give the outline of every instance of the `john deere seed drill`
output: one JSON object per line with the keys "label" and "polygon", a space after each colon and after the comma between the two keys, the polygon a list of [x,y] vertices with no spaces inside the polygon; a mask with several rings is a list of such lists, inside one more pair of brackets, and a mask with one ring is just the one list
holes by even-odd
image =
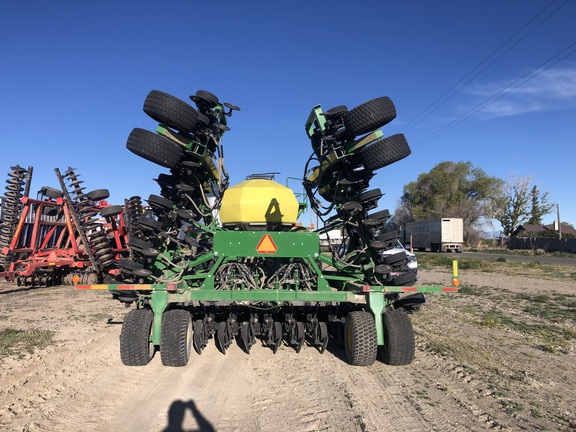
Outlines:
{"label": "john deere seed drill", "polygon": [[[396,243],[398,232],[386,230],[387,210],[375,211],[381,190],[368,188],[374,172],[411,154],[403,134],[384,137],[381,128],[396,117],[395,107],[388,97],[377,98],[350,110],[343,105],[324,112],[320,105],[314,107],[304,127],[314,150],[306,165],[302,181],[306,194],[296,195],[290,189],[274,181],[272,175],[255,175],[230,188],[224,161],[222,137],[229,129],[228,120],[238,108],[201,89],[190,97],[196,107],[166,93],[151,90],[144,103],[144,112],[159,124],[155,132],[136,128],[127,139],[128,150],[170,171],[157,176],[159,195],[150,195],[145,206],[138,195],[127,200],[125,210],[129,224],[130,258],[119,259],[120,276],[106,285],[76,285],[77,289],[108,289],[115,299],[133,306],[123,322],[119,349],[124,365],[145,366],[159,349],[162,363],[168,366],[186,366],[193,348],[199,355],[212,338],[223,354],[238,336],[246,353],[259,339],[275,353],[283,343],[299,351],[306,344],[323,353],[331,337],[342,345],[351,365],[371,365],[380,353],[381,360],[392,365],[407,365],[414,357],[414,337],[409,315],[425,302],[424,292],[457,291],[456,287],[413,287],[417,275],[408,268],[406,253],[382,254]],[[310,231],[297,223],[298,216],[305,210],[308,202],[324,223],[322,230]],[[318,234],[336,229],[343,233],[343,242],[329,253],[321,253]]]}

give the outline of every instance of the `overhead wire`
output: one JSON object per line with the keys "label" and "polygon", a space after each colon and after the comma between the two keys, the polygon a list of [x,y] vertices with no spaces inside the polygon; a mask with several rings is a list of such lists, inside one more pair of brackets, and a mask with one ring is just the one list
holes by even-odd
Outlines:
{"label": "overhead wire", "polygon": [[[435,132],[429,135],[414,145],[411,149],[415,149],[422,146],[463,121],[505,96],[517,88],[536,77],[558,63],[576,52],[576,41],[527,73],[496,93],[475,106],[471,109],[442,127]],[[567,51],[570,51],[556,60],[553,60]],[[548,62],[553,62],[548,65],[544,67]]]}
{"label": "overhead wire", "polygon": [[401,129],[401,132],[405,133],[411,130],[423,121],[463,89],[486,70],[495,63],[545,22],[553,15],[571,0],[566,0],[550,13],[519,39],[464,83],[462,86],[458,87],[461,83],[491,58],[518,35],[550,7],[560,0],[555,0],[546,6],[541,10],[523,26],[498,47],[494,50],[477,65],[453,85],[431,104]]}

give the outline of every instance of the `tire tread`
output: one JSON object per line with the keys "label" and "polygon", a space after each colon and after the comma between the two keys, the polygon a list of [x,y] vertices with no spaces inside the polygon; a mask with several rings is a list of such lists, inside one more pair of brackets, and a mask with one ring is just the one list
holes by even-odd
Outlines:
{"label": "tire tread", "polygon": [[150,331],[153,320],[153,314],[151,310],[147,309],[136,309],[129,312],[126,316],[121,330],[120,341],[120,351],[122,363],[127,366],[143,366],[149,363],[154,353],[150,351],[150,342],[149,344]]}
{"label": "tire tread", "polygon": [[401,366],[410,364],[413,360],[415,355],[415,343],[412,323],[407,313],[402,309],[395,310],[389,309],[383,313],[383,322],[385,338],[385,345],[379,347],[379,353],[383,362],[389,365],[396,366]]}

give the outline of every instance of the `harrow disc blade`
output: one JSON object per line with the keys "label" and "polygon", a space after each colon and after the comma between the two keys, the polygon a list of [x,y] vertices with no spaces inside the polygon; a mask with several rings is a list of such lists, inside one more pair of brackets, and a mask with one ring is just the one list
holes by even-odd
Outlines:
{"label": "harrow disc blade", "polygon": [[305,341],[306,332],[305,331],[305,326],[303,322],[298,321],[296,324],[296,352],[299,353]]}
{"label": "harrow disc blade", "polygon": [[319,352],[323,354],[327,346],[329,338],[327,324],[324,322],[319,322],[316,330],[316,334],[315,343],[318,348]]}
{"label": "harrow disc blade", "polygon": [[275,355],[282,342],[283,332],[282,328],[282,324],[278,321],[275,321],[272,328],[271,328],[273,340],[273,352]]}
{"label": "harrow disc blade", "polygon": [[216,332],[216,336],[217,348],[224,354],[226,354],[226,351],[232,340],[228,337],[227,322],[223,321],[218,324]]}
{"label": "harrow disc blade", "polygon": [[193,322],[193,346],[196,352],[200,355],[206,344],[206,339],[204,335],[205,324],[204,324],[204,320],[200,319]]}
{"label": "harrow disc blade", "polygon": [[249,354],[252,346],[256,343],[256,339],[255,332],[253,326],[251,322],[242,322],[240,329],[240,337],[244,346],[246,353]]}

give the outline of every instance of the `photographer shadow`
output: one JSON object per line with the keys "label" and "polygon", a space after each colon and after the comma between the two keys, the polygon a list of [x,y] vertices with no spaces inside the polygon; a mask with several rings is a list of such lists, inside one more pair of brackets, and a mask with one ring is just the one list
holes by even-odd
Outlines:
{"label": "photographer shadow", "polygon": [[[194,401],[190,400],[186,402],[179,400],[172,403],[168,412],[168,424],[162,432],[215,432],[216,430],[208,419],[206,419],[198,409]],[[190,411],[196,422],[197,426],[196,428],[184,428],[184,419],[187,411]]]}

